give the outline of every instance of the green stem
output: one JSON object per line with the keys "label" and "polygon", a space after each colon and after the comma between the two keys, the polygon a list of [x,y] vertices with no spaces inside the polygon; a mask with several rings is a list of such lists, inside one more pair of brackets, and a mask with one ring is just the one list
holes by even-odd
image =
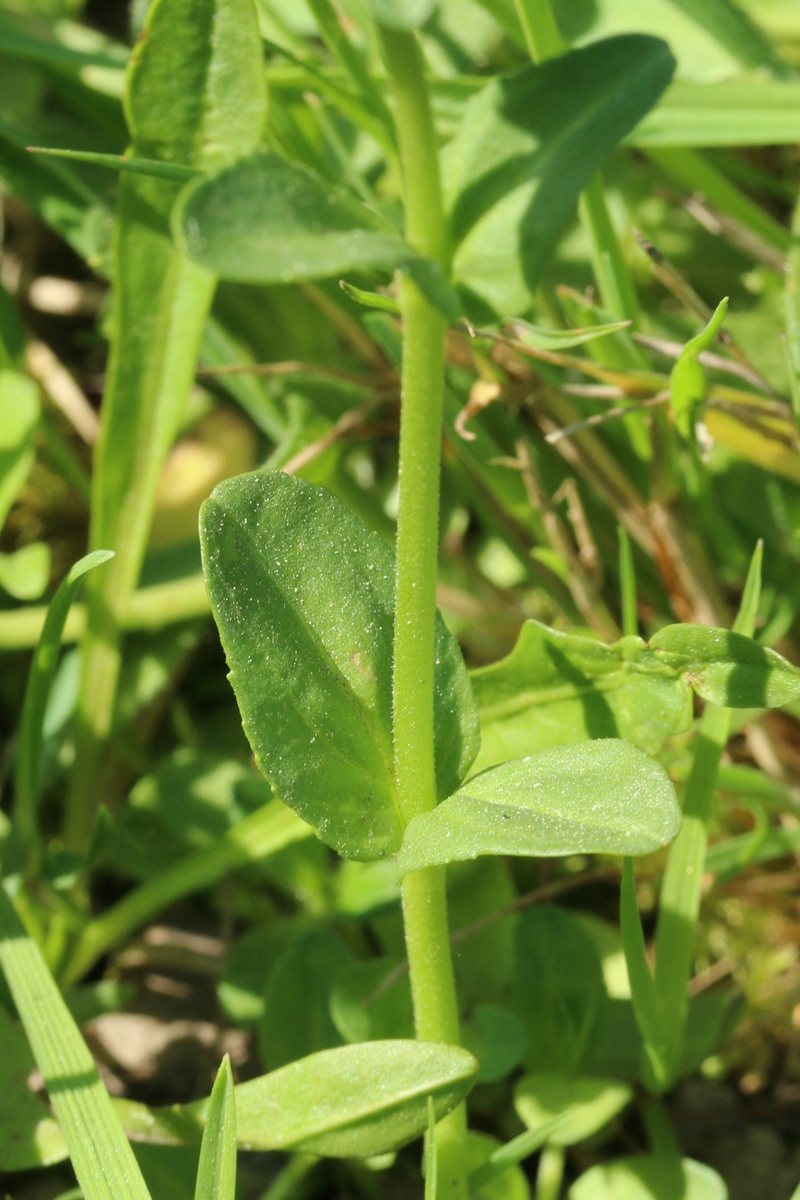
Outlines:
{"label": "green stem", "polygon": [[708,704],[701,721],[691,773],[686,788],[681,831],[670,851],[661,894],[656,938],[655,979],[657,1026],[667,1068],[673,1079],[678,1068],[688,1009],[688,987],[693,960],[694,936],[702,894],[702,881],[707,845],[707,828],[720,760],[729,736],[731,719],[730,710]]}
{"label": "green stem", "polygon": [[[666,1072],[665,1086],[673,1081],[679,1069],[688,1012],[688,987],[692,968],[695,930],[701,902],[706,855],[708,826],[721,758],[730,734],[732,715],[730,710],[708,703],[701,719],[693,763],[685,791],[681,832],[670,850],[661,893],[655,943],[655,993],[657,1038]],[[759,541],[753,556],[744,589],[739,612],[733,626],[734,631],[749,637],[753,636],[761,586],[762,545]]]}
{"label": "green stem", "polygon": [[[438,551],[439,480],[446,323],[409,278],[400,280],[399,299],[404,329],[393,670],[393,732],[398,805],[404,823],[437,805],[433,743],[434,637]],[[404,186],[407,240],[417,251],[446,268],[448,257],[448,239],[441,197],[437,142],[420,49],[413,34],[379,26],[381,45],[395,99],[395,116]],[[458,1009],[450,951],[444,869],[436,868],[410,873],[403,881],[403,908],[417,1035],[420,1039],[456,1044],[460,1042]],[[466,1114],[463,1105],[436,1126],[438,1195],[467,1200]]]}

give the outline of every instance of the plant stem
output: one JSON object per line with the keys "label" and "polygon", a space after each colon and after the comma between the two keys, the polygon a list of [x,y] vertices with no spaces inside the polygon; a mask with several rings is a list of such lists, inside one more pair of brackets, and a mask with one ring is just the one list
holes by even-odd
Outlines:
{"label": "plant stem", "polygon": [[[399,299],[404,329],[393,670],[393,733],[398,804],[403,822],[437,805],[433,742],[434,636],[438,550],[439,481],[446,323],[409,278],[400,280]],[[412,33],[379,26],[381,45],[395,99],[395,114],[405,195],[406,239],[417,251],[446,268],[448,239],[441,197],[437,141],[419,46]],[[450,952],[444,868],[431,868],[408,874],[403,881],[403,910],[417,1033],[419,1039],[458,1044],[460,1040],[458,1010]],[[463,1105],[438,1124],[436,1132],[438,1195],[456,1200],[467,1200],[466,1114]]]}
{"label": "plant stem", "polygon": [[688,1009],[688,988],[694,949],[694,935],[702,894],[702,878],[707,846],[707,828],[720,760],[730,734],[731,710],[708,704],[701,720],[691,773],[686,787],[681,832],[670,850],[661,894],[656,938],[655,979],[657,1026],[667,1069],[672,1081],[678,1068]]}
{"label": "plant stem", "polygon": [[[682,829],[670,850],[661,894],[655,944],[655,983],[656,1025],[666,1073],[664,1087],[673,1081],[679,1068],[688,1011],[688,985],[691,975],[695,931],[702,895],[702,881],[707,849],[707,830],[720,762],[730,734],[732,710],[708,703],[701,719],[694,758],[684,797]],[[745,585],[739,612],[733,626],[735,632],[753,637],[761,585],[762,545],[759,541],[753,556]]]}

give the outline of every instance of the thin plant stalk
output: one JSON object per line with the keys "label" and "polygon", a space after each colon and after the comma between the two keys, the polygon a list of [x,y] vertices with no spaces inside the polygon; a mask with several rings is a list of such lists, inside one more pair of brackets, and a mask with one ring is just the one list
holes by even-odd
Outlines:
{"label": "thin plant stalk", "polygon": [[[410,279],[403,277],[398,288],[404,329],[393,670],[393,733],[398,806],[404,823],[437,805],[434,760],[434,626],[436,606],[440,458],[446,323]],[[448,239],[441,198],[437,141],[419,46],[413,34],[380,26],[381,45],[395,100],[395,115],[404,185],[407,241],[417,250],[446,269],[448,256]],[[408,873],[403,882],[403,909],[417,1035],[421,1040],[460,1043],[459,1018],[450,950],[444,868],[430,868]],[[463,1104],[436,1126],[438,1194],[467,1200],[466,1116]]]}
{"label": "thin plant stalk", "polygon": [[[730,735],[732,710],[708,703],[701,719],[692,768],[685,789],[682,830],[670,850],[661,893],[655,944],[655,990],[656,1018],[660,1047],[667,1073],[666,1083],[672,1082],[679,1067],[688,1011],[688,988],[693,960],[695,931],[701,903],[709,821],[720,761]],[[752,637],[760,592],[762,548],[759,542],[750,567],[739,613],[733,627],[736,632]]]}

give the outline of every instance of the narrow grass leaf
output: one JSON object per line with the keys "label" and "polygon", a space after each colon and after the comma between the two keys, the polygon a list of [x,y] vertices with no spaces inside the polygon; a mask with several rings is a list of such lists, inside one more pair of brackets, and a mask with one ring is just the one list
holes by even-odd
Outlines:
{"label": "narrow grass leaf", "polygon": [[623,863],[620,904],[620,928],[635,1017],[644,1042],[644,1047],[653,1076],[660,1087],[666,1080],[667,1072],[661,1056],[657,1023],[657,1011],[654,980],[647,957],[644,936],[636,897],[634,871],[632,859],[626,856]]}
{"label": "narrow grass leaf", "polygon": [[[111,345],[100,438],[92,484],[91,546],[110,546],[118,555],[105,577],[87,588],[87,626],[82,657],[82,674],[76,726],[76,766],[67,811],[64,836],[71,846],[85,848],[93,820],[100,747],[110,731],[118,682],[123,614],[136,586],[145,553],[162,465],[172,444],[193,381],[200,339],[215,287],[214,275],[188,262],[174,246],[168,219],[180,185],[174,181],[126,173],[120,176],[113,264],[114,297]],[[200,171],[216,169],[252,148],[260,140],[266,112],[264,67],[253,0],[157,0],[148,11],[145,33],[132,56],[124,104],[135,157],[175,163]]]}
{"label": "narrow grass leaf", "polygon": [[658,104],[645,116],[626,140],[626,144],[638,147],[708,147],[794,144],[800,137],[800,116],[798,109],[800,82],[745,77],[709,83],[680,80],[673,83]]}
{"label": "narrow grass leaf", "polygon": [[196,171],[189,167],[152,159],[94,152],[30,146],[28,153],[81,162],[105,167],[120,172],[126,172],[179,182],[186,182],[195,177]]}
{"label": "narrow grass leaf", "polygon": [[468,781],[461,790],[432,811],[415,816],[408,825],[396,860],[402,873],[428,866],[475,858],[484,854],[528,856],[561,856],[578,853],[646,854],[668,843],[679,833],[680,813],[672,784],[662,766],[625,741],[608,739],[560,747],[490,769]]}
{"label": "narrow grass leaf", "polygon": [[195,1200],[235,1200],[236,1188],[236,1162],[237,1148],[235,1092],[229,1057],[226,1054],[220,1067],[208,1104],[199,1160],[195,1193]]}
{"label": "narrow grass leaf", "polygon": [[[255,756],[280,798],[314,827],[320,837],[346,857],[379,858],[395,850],[400,843],[401,825],[394,792],[391,726],[391,667],[395,561],[389,547],[324,490],[278,472],[254,472],[222,483],[201,509],[201,535],[208,590],[231,671],[231,680]],[[435,704],[437,781],[440,796],[450,794],[465,776],[478,748],[477,717],[460,649],[439,618],[436,629],[437,659]]]}
{"label": "narrow grass leaf", "polygon": [[511,322],[515,337],[538,350],[562,350],[574,347],[629,327],[631,321],[621,321],[583,328],[561,329],[544,329],[518,319]]}
{"label": "narrow grass leaf", "polygon": [[87,572],[113,559],[113,551],[97,550],[83,557],[71,568],[57,590],[49,606],[30,669],[21,715],[15,767],[15,796],[14,819],[17,834],[24,845],[29,846],[37,836],[39,776],[45,712],[57,666],[62,633],[71,606]]}
{"label": "narrow grass leaf", "polygon": [[90,1053],[35,943],[25,931],[4,886],[0,886],[0,962],[66,1143],[85,1200],[151,1200],[119,1119]]}
{"label": "narrow grass leaf", "polygon": [[4,523],[9,511],[27,477],[35,455],[34,440],[40,417],[40,405],[37,385],[26,376],[13,370],[1,370],[0,375],[0,528]]}

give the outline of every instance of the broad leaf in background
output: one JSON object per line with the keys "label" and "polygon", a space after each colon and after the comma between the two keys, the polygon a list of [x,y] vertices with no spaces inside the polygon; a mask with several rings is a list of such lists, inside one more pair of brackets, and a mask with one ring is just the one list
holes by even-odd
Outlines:
{"label": "broad leaf in background", "polygon": [[62,1161],[66,1158],[67,1153],[62,1134],[46,1103],[31,1090],[28,1081],[35,1068],[35,1063],[27,1042],[18,1027],[0,1005],[0,1043],[4,1047],[0,1060],[0,1173],[24,1171]]}
{"label": "broad leaf in background", "polygon": [[629,654],[625,642],[610,647],[594,639],[555,631],[531,619],[523,624],[516,646],[505,659],[470,673],[481,722],[481,750],[475,765],[478,770],[551,747],[592,738],[622,737],[649,753],[656,754],[669,736],[689,728],[692,718],[690,690],[677,671],[645,654]]}
{"label": "broad leaf in background", "polygon": [[638,34],[609,39],[489,83],[467,106],[461,128],[443,153],[443,179],[456,247],[454,277],[499,312],[521,313],[527,308],[558,235],[575,208],[580,192],[611,152],[653,106],[671,79],[675,64],[666,42]]}
{"label": "broad leaf in background", "polygon": [[329,182],[304,165],[264,150],[243,159],[209,179],[200,179],[187,186],[175,211],[173,223],[178,244],[193,261],[226,279],[275,284],[317,279],[358,271],[391,271],[400,268],[409,272],[434,303],[453,319],[461,314],[458,301],[435,266],[420,258],[393,229],[349,192]]}
{"label": "broad leaf in background", "polygon": [[236,1108],[233,1078],[229,1059],[226,1054],[220,1067],[209,1099],[197,1173],[195,1200],[234,1200],[236,1191],[236,1159],[237,1149]]}
{"label": "broad leaf in background", "polygon": [[10,370],[2,370],[0,374],[0,526],[1,528],[27,477],[34,458],[34,439],[39,422],[40,412],[38,389],[33,381],[20,373]]}
{"label": "broad leaf in background", "polygon": [[675,839],[680,827],[680,811],[671,781],[662,766],[622,739],[587,741],[541,752],[528,758],[507,762],[477,775],[435,809],[412,818],[407,827],[396,859],[402,873],[428,866],[474,858],[483,854],[559,856],[581,853],[645,854]]}
{"label": "broad leaf in background", "polygon": [[[112,340],[101,432],[93,476],[91,544],[118,550],[114,566],[95,587],[90,587],[76,741],[77,765],[66,834],[71,845],[84,847],[94,815],[98,747],[111,728],[119,667],[120,627],[128,600],[137,583],[145,552],[160,471],[172,443],[192,382],[200,339],[215,286],[214,276],[190,263],[174,248],[168,218],[180,185],[163,180],[125,173],[120,179],[113,270],[114,296]],[[149,10],[146,29],[134,53],[124,102],[135,155],[211,171],[252,149],[261,137],[266,108],[262,54],[253,0],[159,0]]]}
{"label": "broad leaf in background", "polygon": [[376,21],[396,29],[407,30],[419,27],[430,17],[436,6],[438,0],[368,0],[368,5]]}
{"label": "broad leaf in background", "polygon": [[626,1107],[633,1097],[633,1089],[626,1084],[614,1080],[574,1077],[565,1074],[539,1073],[525,1075],[517,1084],[514,1091],[514,1106],[518,1115],[528,1129],[535,1129],[562,1114],[567,1118],[547,1140],[562,1146],[574,1145],[595,1135]]}
{"label": "broad leaf in background", "polygon": [[568,911],[547,905],[539,905],[523,913],[515,929],[513,995],[514,1008],[528,1031],[526,1063],[531,1071],[575,1074],[592,1042],[597,1023],[606,1002],[606,991],[600,958],[596,946],[576,917]]}
{"label": "broad leaf in background", "polygon": [[567,1200],[653,1200],[654,1196],[661,1200],[727,1200],[728,1192],[723,1180],[712,1168],[690,1159],[674,1159],[649,1155],[638,1155],[590,1168],[570,1188]]}
{"label": "broad leaf in background", "polygon": [[729,630],[699,625],[672,625],[663,628],[651,638],[649,646],[663,662],[688,674],[691,685],[698,695],[720,706],[736,708],[780,707],[800,697],[800,670],[775,651],[762,646],[750,638]]}
{"label": "broad leaf in background", "polygon": [[[313,826],[321,838],[347,858],[381,858],[397,849],[402,832],[394,794],[391,728],[391,667],[394,563],[391,551],[377,535],[370,533],[352,513],[322,489],[278,472],[256,472],[222,483],[201,509],[201,536],[207,584],[246,732],[260,766],[281,798]],[[450,794],[463,779],[478,749],[477,716],[460,648],[438,619],[435,705],[437,786],[441,797]]]}

